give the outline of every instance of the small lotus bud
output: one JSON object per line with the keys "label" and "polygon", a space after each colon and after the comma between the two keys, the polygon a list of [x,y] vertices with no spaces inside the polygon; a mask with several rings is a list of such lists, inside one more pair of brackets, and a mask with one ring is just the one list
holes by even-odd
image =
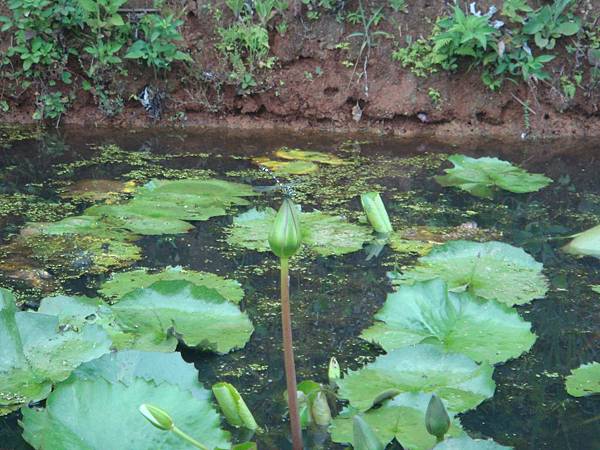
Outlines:
{"label": "small lotus bud", "polygon": [[332,419],[331,412],[327,399],[325,395],[322,391],[319,391],[314,397],[312,401],[311,408],[311,414],[314,421],[317,425],[321,426],[325,426],[329,425]]}
{"label": "small lotus bud", "polygon": [[329,360],[328,376],[330,383],[332,383],[336,380],[341,378],[341,372],[339,364],[336,359],[335,357],[331,357],[330,362]]}
{"label": "small lotus bud", "polygon": [[369,192],[361,195],[361,203],[369,221],[373,228],[378,233],[387,234],[391,233],[393,229],[387,212],[379,193],[375,192]]}
{"label": "small lotus bud", "polygon": [[213,384],[212,389],[213,393],[226,419],[232,426],[239,427],[244,427],[251,430],[256,430],[258,426],[253,416],[242,397],[233,385],[225,382]]}
{"label": "small lotus bud", "polygon": [[272,252],[281,259],[286,259],[294,255],[301,245],[301,232],[300,227],[299,212],[297,208],[290,199],[285,198],[274,220],[268,239]]}
{"label": "small lotus bud", "polygon": [[443,403],[434,393],[429,402],[426,412],[425,419],[425,423],[428,433],[436,437],[438,441],[442,441],[450,426],[450,419]]}
{"label": "small lotus bud", "polygon": [[378,438],[375,433],[366,421],[360,415],[355,415],[353,418],[353,448],[357,450],[384,450],[384,446]]}
{"label": "small lotus bud", "polygon": [[168,413],[161,409],[157,407],[150,404],[142,404],[139,408],[140,413],[153,425],[157,428],[166,431],[171,431],[174,427],[174,423],[172,419]]}

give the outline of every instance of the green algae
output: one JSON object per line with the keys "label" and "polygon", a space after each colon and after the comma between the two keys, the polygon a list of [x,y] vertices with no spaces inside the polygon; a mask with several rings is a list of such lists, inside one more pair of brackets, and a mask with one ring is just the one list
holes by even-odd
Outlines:
{"label": "green algae", "polygon": [[35,195],[15,193],[13,194],[0,194],[0,217],[21,217],[28,221],[54,221],[62,218],[75,212],[75,206],[68,202],[59,202],[51,201]]}

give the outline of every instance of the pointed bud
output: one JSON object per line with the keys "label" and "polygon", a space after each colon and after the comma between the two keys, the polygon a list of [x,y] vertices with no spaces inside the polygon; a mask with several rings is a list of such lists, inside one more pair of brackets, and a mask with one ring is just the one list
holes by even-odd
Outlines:
{"label": "pointed bud", "polygon": [[353,448],[357,450],[384,450],[384,446],[378,438],[373,430],[365,420],[360,415],[355,415],[353,418]]}
{"label": "pointed bud", "polygon": [[311,414],[314,421],[317,425],[322,426],[328,426],[332,420],[331,411],[325,394],[320,390],[314,397],[312,401],[311,408]]}
{"label": "pointed bud", "polygon": [[166,431],[171,431],[174,427],[174,423],[172,419],[168,413],[161,409],[157,407],[150,404],[142,404],[139,408],[140,413],[153,425],[157,428]]}
{"label": "pointed bud", "polygon": [[361,203],[369,221],[373,228],[378,233],[387,234],[391,233],[393,229],[387,212],[379,193],[375,192],[369,192],[361,195]]}
{"label": "pointed bud", "polygon": [[426,411],[425,422],[428,433],[436,437],[438,441],[442,441],[450,426],[450,419],[443,403],[434,393],[430,400]]}
{"label": "pointed bud", "polygon": [[229,383],[223,382],[219,382],[212,386],[213,393],[226,419],[232,426],[239,427],[244,427],[251,430],[256,430],[258,426],[251,412],[243,399],[235,387]]}
{"label": "pointed bud", "polygon": [[274,220],[268,239],[272,252],[281,259],[286,259],[294,255],[301,245],[301,232],[300,227],[299,212],[297,208],[290,199],[285,198]]}
{"label": "pointed bud", "polygon": [[330,383],[332,383],[336,380],[340,379],[341,377],[341,370],[339,364],[336,359],[335,357],[331,357],[330,362],[329,360],[328,376]]}

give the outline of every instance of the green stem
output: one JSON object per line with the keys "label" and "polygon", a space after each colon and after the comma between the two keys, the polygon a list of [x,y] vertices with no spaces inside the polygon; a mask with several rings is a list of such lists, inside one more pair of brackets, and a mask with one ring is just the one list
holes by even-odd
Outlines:
{"label": "green stem", "polygon": [[209,450],[209,448],[197,441],[175,426],[174,426],[171,431],[190,444],[197,448],[198,448],[202,450]]}
{"label": "green stem", "polygon": [[281,258],[281,267],[280,271],[281,279],[281,300],[284,361],[288,399],[289,413],[291,426],[293,450],[302,450],[303,446],[300,421],[297,403],[297,387],[292,340],[292,334],[291,317],[289,295],[289,262],[287,258]]}
{"label": "green stem", "polygon": [[436,436],[436,442],[439,443],[444,441],[444,435],[440,435]]}

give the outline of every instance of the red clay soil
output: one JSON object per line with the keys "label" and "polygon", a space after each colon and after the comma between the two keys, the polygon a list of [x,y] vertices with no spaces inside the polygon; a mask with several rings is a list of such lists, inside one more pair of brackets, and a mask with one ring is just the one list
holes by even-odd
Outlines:
{"label": "red clay soil", "polygon": [[[296,17],[289,13],[289,30],[282,37],[274,30],[270,31],[271,54],[278,58],[276,67],[259,75],[256,93],[241,95],[233,85],[224,85],[219,94],[210,83],[191,82],[188,69],[176,67],[164,84],[168,92],[167,110],[160,122],[153,122],[136,100],[127,100],[123,113],[112,119],[105,118],[95,104],[91,95],[82,91],[68,113],[61,119],[61,123],[89,126],[224,126],[240,128],[262,128],[285,127],[296,130],[309,128],[336,131],[370,131],[405,136],[483,135],[501,137],[520,136],[525,129],[523,101],[530,106],[530,135],[538,137],[600,136],[600,89],[578,89],[575,97],[568,101],[561,93],[560,84],[544,82],[531,86],[506,82],[499,92],[492,92],[481,82],[479,70],[465,67],[455,73],[439,73],[421,79],[391,60],[392,40],[381,39],[368,60],[368,91],[363,80],[351,79],[353,70],[344,66],[342,60],[355,60],[360,42],[347,36],[356,29],[336,22],[333,16],[324,14],[318,21],[310,21],[303,15]],[[215,24],[194,2],[188,2],[188,12],[184,28],[185,44],[196,60],[195,70],[204,70],[226,79],[223,59],[213,47],[216,41]],[[393,14],[395,25],[385,20],[379,28],[395,35],[397,42],[404,42],[404,36],[427,36],[433,20],[448,9],[443,0],[408,0],[408,14]],[[31,99],[23,97],[0,121],[29,123],[34,109]],[[154,78],[149,71],[121,81],[126,97],[137,92]],[[553,79],[560,80],[560,73],[568,73],[572,57],[562,49],[549,67]],[[344,40],[354,44],[350,50],[336,50],[335,45]],[[441,100],[435,105],[428,93],[431,88],[440,92]],[[600,0],[582,2],[593,10],[600,11]],[[354,2],[347,2],[346,9],[356,9]],[[358,106],[363,111],[359,121],[356,114]]]}

